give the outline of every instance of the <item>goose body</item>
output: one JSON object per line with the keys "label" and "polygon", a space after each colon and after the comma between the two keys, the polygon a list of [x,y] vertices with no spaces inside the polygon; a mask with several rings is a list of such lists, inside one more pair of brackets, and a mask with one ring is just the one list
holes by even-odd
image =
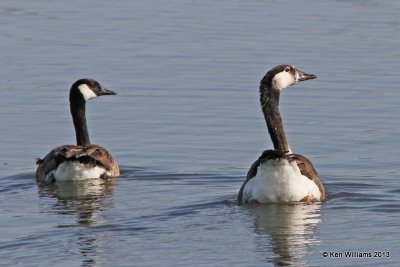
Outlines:
{"label": "goose body", "polygon": [[117,163],[106,149],[100,146],[90,143],[85,114],[85,105],[87,100],[103,95],[115,95],[116,93],[105,88],[96,81],[91,79],[82,79],[75,82],[72,86],[70,92],[70,107],[75,129],[77,145],[64,145],[56,148],[51,151],[42,159],[37,159],[37,163],[36,178],[39,183],[48,183],[56,181],[73,181],[97,178],[101,178],[106,179],[119,176],[119,168]]}
{"label": "goose body", "polygon": [[267,124],[269,133],[275,149],[264,151],[260,157],[255,161],[248,172],[246,179],[241,188],[238,195],[238,204],[255,203],[272,203],[305,202],[322,201],[325,197],[325,193],[324,188],[319,179],[319,176],[310,160],[303,156],[298,154],[293,154],[291,149],[287,141],[278,107],[280,92],[286,88],[297,82],[315,78],[315,75],[305,74],[294,67],[290,65],[279,65],[268,72],[261,81],[260,88],[260,99],[262,108]]}

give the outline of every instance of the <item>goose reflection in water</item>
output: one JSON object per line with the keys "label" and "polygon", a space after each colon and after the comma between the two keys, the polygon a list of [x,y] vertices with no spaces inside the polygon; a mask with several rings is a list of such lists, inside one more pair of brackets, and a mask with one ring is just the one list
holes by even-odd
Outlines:
{"label": "goose reflection in water", "polygon": [[39,189],[39,197],[51,197],[57,199],[57,202],[53,204],[51,208],[54,213],[58,214],[73,215],[77,215],[77,223],[82,226],[88,226],[100,224],[106,219],[101,217],[101,211],[107,208],[112,204],[106,200],[111,195],[116,184],[116,182],[112,180],[93,179],[88,181],[76,182],[60,182],[48,185],[40,186]]}
{"label": "goose reflection in water", "polygon": [[[94,179],[80,182],[59,182],[47,185],[39,185],[39,197],[43,199],[51,199],[45,202],[47,206],[42,206],[45,213],[72,216],[76,216],[76,221],[57,226],[63,228],[79,226],[84,228],[75,235],[72,241],[79,250],[82,257],[82,262],[81,266],[94,266],[102,261],[100,252],[107,246],[107,238],[104,238],[104,234],[95,230],[94,226],[99,226],[107,224],[107,219],[104,215],[105,210],[112,208],[113,204],[110,198],[117,183],[115,179],[110,180]],[[56,198],[56,204],[51,200]]]}
{"label": "goose reflection in water", "polygon": [[267,204],[259,205],[255,204],[250,206],[250,212],[254,214],[255,220],[255,230],[257,234],[269,236],[269,241],[268,252],[274,255],[272,259],[268,257],[267,261],[272,263],[276,266],[299,265],[307,265],[307,263],[302,261],[303,256],[309,251],[313,251],[310,247],[320,242],[315,236],[315,232],[318,224],[321,220],[320,215],[320,204],[309,205],[298,203],[296,204]]}

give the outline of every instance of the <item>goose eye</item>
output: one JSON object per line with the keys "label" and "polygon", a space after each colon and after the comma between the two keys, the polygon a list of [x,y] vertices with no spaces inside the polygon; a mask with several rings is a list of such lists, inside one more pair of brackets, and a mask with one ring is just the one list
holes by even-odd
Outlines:
{"label": "goose eye", "polygon": [[290,67],[286,67],[285,70],[285,72],[289,72],[290,71]]}

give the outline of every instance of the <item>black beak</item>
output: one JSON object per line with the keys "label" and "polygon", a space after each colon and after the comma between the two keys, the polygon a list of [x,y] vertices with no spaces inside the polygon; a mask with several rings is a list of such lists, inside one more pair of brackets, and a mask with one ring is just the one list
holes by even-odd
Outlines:
{"label": "black beak", "polygon": [[100,89],[99,95],[116,95],[117,93],[113,91],[109,90],[106,88],[101,86]]}
{"label": "black beak", "polygon": [[317,78],[317,76],[313,74],[309,74],[299,71],[298,70],[298,75],[299,75],[297,80],[298,82],[303,81],[304,81]]}

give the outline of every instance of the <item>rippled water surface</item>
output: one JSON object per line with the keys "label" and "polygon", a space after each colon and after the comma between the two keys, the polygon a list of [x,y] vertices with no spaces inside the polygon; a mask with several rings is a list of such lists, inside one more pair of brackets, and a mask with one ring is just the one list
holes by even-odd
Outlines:
{"label": "rippled water surface", "polygon": [[[397,266],[400,260],[399,235],[400,192],[399,177],[400,140],[398,71],[400,67],[400,3],[394,0],[260,1],[32,1],[5,0],[0,2],[0,48],[1,54],[0,141],[0,266],[379,266]],[[316,74],[318,79],[300,84],[284,92],[281,98],[281,108],[286,132],[293,151],[310,157],[320,174],[329,196],[322,204],[263,205],[243,207],[236,206],[236,195],[252,162],[271,144],[259,106],[258,82],[268,69],[281,63],[290,63],[307,72]],[[88,122],[92,142],[108,147],[122,167],[122,177],[113,181],[91,181],[83,183],[60,183],[49,186],[38,186],[34,179],[34,158],[44,156],[52,147],[75,142],[68,106],[68,91],[71,84],[80,77],[93,77],[109,88],[119,92],[117,96],[99,98],[88,103]],[[344,252],[361,252],[361,256],[345,257]]]}

